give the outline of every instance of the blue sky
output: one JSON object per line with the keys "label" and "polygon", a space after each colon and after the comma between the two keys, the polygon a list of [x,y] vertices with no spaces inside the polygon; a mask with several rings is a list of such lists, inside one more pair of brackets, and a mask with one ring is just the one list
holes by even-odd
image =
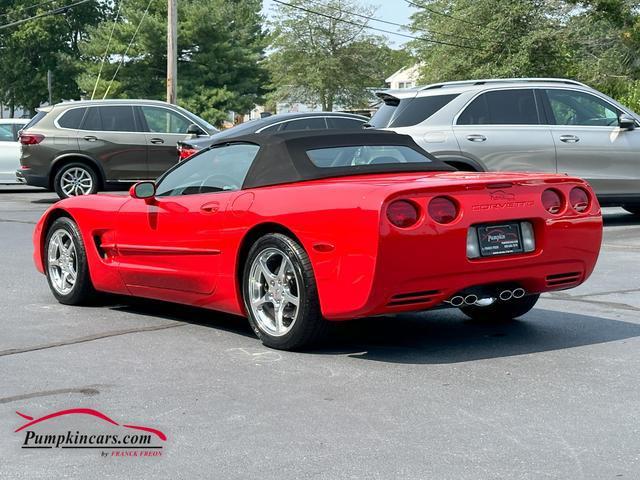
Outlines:
{"label": "blue sky", "polygon": [[[375,17],[401,24],[409,24],[409,17],[414,10],[409,4],[403,0],[358,0],[363,4],[378,7]],[[369,25],[387,30],[410,34],[410,32],[403,31],[398,27],[373,21]],[[392,45],[399,46],[410,40],[407,38],[388,34],[384,34],[391,40]],[[269,17],[275,4],[272,0],[263,0],[263,7],[264,11]],[[380,32],[371,32],[375,34]]]}

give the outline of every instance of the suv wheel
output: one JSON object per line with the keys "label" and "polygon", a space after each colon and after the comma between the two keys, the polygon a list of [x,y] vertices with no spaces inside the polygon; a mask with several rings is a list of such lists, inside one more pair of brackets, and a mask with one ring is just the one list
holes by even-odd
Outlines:
{"label": "suv wheel", "polygon": [[93,168],[84,163],[75,162],[63,166],[56,174],[54,180],[54,188],[56,192],[61,199],[81,195],[87,195],[96,193],[98,189],[98,176]]}

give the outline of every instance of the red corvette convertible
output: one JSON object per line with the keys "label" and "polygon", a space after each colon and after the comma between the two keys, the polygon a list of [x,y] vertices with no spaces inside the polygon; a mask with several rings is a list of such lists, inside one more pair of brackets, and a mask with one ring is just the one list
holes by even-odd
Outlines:
{"label": "red corvette convertible", "polygon": [[132,187],[129,196],[111,194],[73,197],[54,204],[38,222],[34,235],[36,268],[45,274],[54,296],[64,304],[80,304],[99,291],[172,301],[247,316],[254,331],[268,347],[297,349],[319,338],[329,322],[392,313],[455,306],[474,319],[515,318],[532,309],[541,292],[571,288],[583,283],[595,268],[603,232],[600,208],[590,186],[580,179],[550,174],[488,173],[456,172],[417,146],[410,137],[388,132],[367,131],[345,134],[297,132],[265,136],[251,135],[216,144],[169,170],[156,182],[140,182]]}

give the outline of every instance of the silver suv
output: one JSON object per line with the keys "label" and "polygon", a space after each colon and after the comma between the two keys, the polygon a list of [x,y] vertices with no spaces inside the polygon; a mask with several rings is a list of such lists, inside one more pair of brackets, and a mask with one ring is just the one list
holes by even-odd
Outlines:
{"label": "silver suv", "polygon": [[640,116],[609,97],[572,79],[498,79],[440,83],[414,89],[381,91],[377,93],[383,104],[368,124],[372,127],[391,130],[412,136],[417,143],[432,154],[461,170],[474,171],[533,171],[566,173],[589,180],[603,206],[621,206],[633,213],[640,214],[640,129]]}

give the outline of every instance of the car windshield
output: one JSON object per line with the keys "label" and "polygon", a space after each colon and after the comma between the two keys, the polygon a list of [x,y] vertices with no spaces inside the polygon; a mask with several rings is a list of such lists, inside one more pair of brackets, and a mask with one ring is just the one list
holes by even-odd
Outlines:
{"label": "car windshield", "polygon": [[324,168],[346,167],[364,165],[378,165],[416,163],[431,163],[431,160],[419,152],[406,146],[386,145],[364,145],[358,146],[335,147],[307,150],[307,154],[312,163],[317,167]]}

